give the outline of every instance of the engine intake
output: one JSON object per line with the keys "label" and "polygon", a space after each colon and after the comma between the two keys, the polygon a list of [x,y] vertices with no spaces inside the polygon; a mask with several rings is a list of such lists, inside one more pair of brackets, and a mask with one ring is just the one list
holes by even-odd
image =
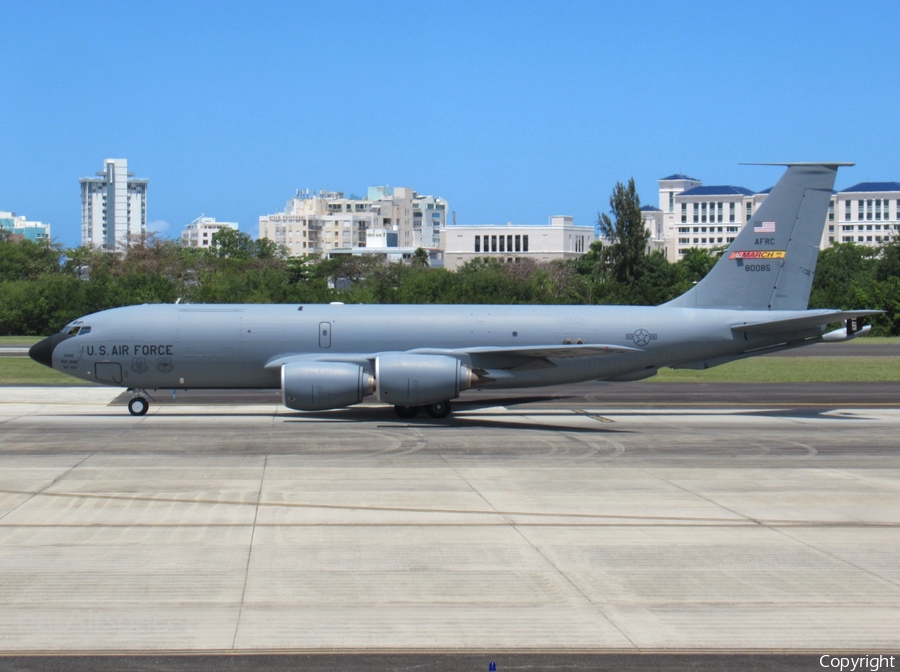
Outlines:
{"label": "engine intake", "polygon": [[359,364],[336,362],[290,362],[282,366],[281,375],[281,385],[284,405],[291,409],[308,411],[333,409],[359,403],[363,397],[374,392],[375,378]]}
{"label": "engine intake", "polygon": [[458,358],[442,355],[422,355],[398,353],[378,356],[375,363],[375,374],[377,381],[377,397],[381,402],[399,406],[422,406],[453,399],[459,396],[460,392],[471,387],[478,379],[472,370],[462,365]]}

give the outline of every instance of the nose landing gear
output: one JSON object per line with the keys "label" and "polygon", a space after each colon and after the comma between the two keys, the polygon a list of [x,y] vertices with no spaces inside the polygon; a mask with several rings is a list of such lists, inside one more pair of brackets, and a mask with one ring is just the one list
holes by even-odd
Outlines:
{"label": "nose landing gear", "polygon": [[146,397],[152,398],[145,390],[129,389],[129,392],[136,395],[128,402],[128,409],[131,415],[136,416],[142,416],[146,414],[150,406],[148,399]]}
{"label": "nose landing gear", "polygon": [[128,409],[131,414],[135,416],[141,416],[146,414],[149,408],[149,403],[147,399],[141,396],[138,396],[131,399],[128,403]]}

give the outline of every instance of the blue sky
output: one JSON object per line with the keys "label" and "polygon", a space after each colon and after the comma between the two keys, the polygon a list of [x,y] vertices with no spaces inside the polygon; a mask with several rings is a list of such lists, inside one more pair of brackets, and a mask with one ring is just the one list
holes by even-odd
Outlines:
{"label": "blue sky", "polygon": [[900,5],[895,2],[483,2],[147,2],[77,3],[0,0],[0,19],[5,43],[0,70],[0,209],[52,223],[54,238],[68,246],[80,244],[80,177],[94,175],[106,157],[127,157],[130,170],[149,179],[148,218],[172,237],[200,213],[234,222],[256,236],[258,216],[278,211],[296,189],[327,189],[363,195],[368,185],[406,186],[448,199],[459,223],[544,223],[550,214],[570,214],[579,224],[593,224],[616,182],[634,177],[644,203],[656,203],[658,178],[679,171],[713,184],[734,184],[760,190],[776,182],[779,168],[738,166],[741,161],[840,160],[858,163],[838,174],[838,189],[863,181],[900,180],[898,106],[900,63],[893,44],[900,30]]}

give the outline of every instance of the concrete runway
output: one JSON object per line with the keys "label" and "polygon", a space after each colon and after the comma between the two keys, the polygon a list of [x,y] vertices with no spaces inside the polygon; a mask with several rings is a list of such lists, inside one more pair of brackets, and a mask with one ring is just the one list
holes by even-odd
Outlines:
{"label": "concrete runway", "polygon": [[522,656],[575,655],[574,661],[637,653],[898,651],[900,633],[900,384],[743,386],[640,384],[467,394],[450,420],[399,421],[388,407],[370,405],[316,415],[288,412],[271,392],[193,392],[160,398],[145,418],[128,416],[117,390],[89,387],[0,387],[0,650],[7,652],[264,652],[384,654],[479,652]]}

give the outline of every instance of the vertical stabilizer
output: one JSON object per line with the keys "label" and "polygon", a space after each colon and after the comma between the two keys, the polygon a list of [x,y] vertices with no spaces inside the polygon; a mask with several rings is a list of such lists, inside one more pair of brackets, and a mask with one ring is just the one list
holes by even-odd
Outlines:
{"label": "vertical stabilizer", "polygon": [[751,310],[803,310],[807,307],[821,239],[838,167],[852,165],[847,163],[791,163],[784,174],[708,275],[692,289],[665,305],[675,307],[744,309]]}

